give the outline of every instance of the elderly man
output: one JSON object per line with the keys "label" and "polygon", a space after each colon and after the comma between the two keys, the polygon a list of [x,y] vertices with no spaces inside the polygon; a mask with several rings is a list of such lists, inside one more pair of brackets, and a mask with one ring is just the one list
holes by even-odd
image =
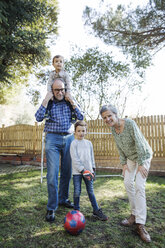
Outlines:
{"label": "elderly man", "polygon": [[[51,103],[51,109],[49,104],[49,117],[46,121],[44,130],[46,133],[46,142],[45,146],[47,165],[47,178],[48,198],[46,220],[49,222],[53,222],[55,219],[55,212],[59,204],[69,208],[73,208],[73,204],[68,200],[69,194],[69,187],[71,176],[71,166],[70,149],[70,145],[74,137],[71,132],[72,118],[72,110],[76,116],[78,120],[83,120],[83,113],[74,101],[72,97],[68,97],[67,102],[64,97],[65,95],[64,81],[60,78],[56,78],[52,86],[52,93],[50,92],[47,93],[40,107],[35,115],[37,121],[39,122],[43,121],[48,108],[48,105],[53,97],[53,101]],[[58,193],[58,185],[59,163],[61,166],[60,180],[59,189]],[[61,154],[61,160],[59,159]]]}

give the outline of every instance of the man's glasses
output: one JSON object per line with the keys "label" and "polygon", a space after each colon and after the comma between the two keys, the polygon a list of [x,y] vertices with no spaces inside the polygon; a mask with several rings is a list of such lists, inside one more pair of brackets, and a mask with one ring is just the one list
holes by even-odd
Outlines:
{"label": "man's glasses", "polygon": [[62,89],[54,89],[52,90],[58,93],[61,91],[62,92],[66,91],[65,90],[65,88],[60,88]]}

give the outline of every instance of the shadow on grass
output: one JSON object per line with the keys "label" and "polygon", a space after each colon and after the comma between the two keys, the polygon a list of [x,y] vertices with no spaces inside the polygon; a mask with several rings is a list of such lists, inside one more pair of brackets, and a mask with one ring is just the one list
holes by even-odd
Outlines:
{"label": "shadow on grass", "polygon": [[[36,171],[31,172],[7,175],[0,177],[0,193],[1,197],[0,208],[1,213],[0,218],[0,247],[8,248],[12,247],[17,248],[27,247],[28,248],[48,247],[67,248],[89,247],[94,248],[118,248],[122,247],[132,248],[141,247],[164,248],[165,240],[164,234],[165,226],[165,212],[164,208],[165,202],[165,187],[164,178],[154,177],[149,177],[146,186],[146,190],[148,210],[147,229],[150,233],[153,241],[151,244],[144,244],[135,233],[135,227],[127,228],[121,226],[120,221],[129,215],[129,203],[125,192],[122,178],[113,177],[107,178],[98,178],[94,183],[95,194],[99,205],[103,209],[104,213],[108,215],[109,219],[105,222],[95,220],[92,216],[92,208],[89,201],[84,184],[82,186],[82,191],[80,203],[81,211],[84,215],[86,219],[86,226],[84,231],[78,236],[72,236],[65,231],[63,225],[65,216],[69,210],[60,206],[56,213],[56,219],[54,223],[50,224],[45,221],[47,198],[47,191],[46,180],[40,185],[40,173]],[[71,180],[70,191],[71,198],[73,194],[73,184]]]}

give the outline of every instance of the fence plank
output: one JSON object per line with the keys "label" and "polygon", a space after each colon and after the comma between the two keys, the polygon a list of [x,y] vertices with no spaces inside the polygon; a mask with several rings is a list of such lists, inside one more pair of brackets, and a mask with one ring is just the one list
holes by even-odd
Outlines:
{"label": "fence plank", "polygon": [[[44,124],[39,125],[36,122],[35,125],[27,125],[23,124],[6,127],[3,124],[0,130],[0,146],[24,146],[27,154],[32,154],[36,155],[41,153],[42,131],[43,133]],[[113,158],[118,158],[118,153],[113,136],[109,133],[111,133],[111,129],[106,126],[102,120],[99,119],[87,121],[88,127],[88,133],[86,138],[90,140],[93,144],[94,152],[95,156],[100,158],[104,158],[106,159],[110,157]],[[165,115],[159,116],[152,116],[137,118],[134,119],[148,141],[154,152],[154,158],[165,158]]]}
{"label": "fence plank", "polygon": [[161,126],[162,134],[161,132],[162,140],[162,157],[165,157],[165,116],[161,115]]}

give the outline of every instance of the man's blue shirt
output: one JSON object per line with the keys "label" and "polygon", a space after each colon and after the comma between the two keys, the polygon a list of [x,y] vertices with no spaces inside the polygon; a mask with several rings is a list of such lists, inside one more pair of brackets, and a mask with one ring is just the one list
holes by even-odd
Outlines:
{"label": "man's blue shirt", "polygon": [[[47,132],[54,132],[58,133],[63,132],[70,133],[70,129],[72,124],[71,121],[71,112],[72,114],[70,107],[66,102],[67,101],[63,100],[58,102],[53,101],[51,108],[49,112],[49,118],[47,121],[46,119],[44,131]],[[45,108],[42,104],[35,115],[37,121],[40,122],[44,120],[47,108]],[[76,115],[78,120],[83,120],[83,113],[77,106],[74,110],[75,114]]]}

